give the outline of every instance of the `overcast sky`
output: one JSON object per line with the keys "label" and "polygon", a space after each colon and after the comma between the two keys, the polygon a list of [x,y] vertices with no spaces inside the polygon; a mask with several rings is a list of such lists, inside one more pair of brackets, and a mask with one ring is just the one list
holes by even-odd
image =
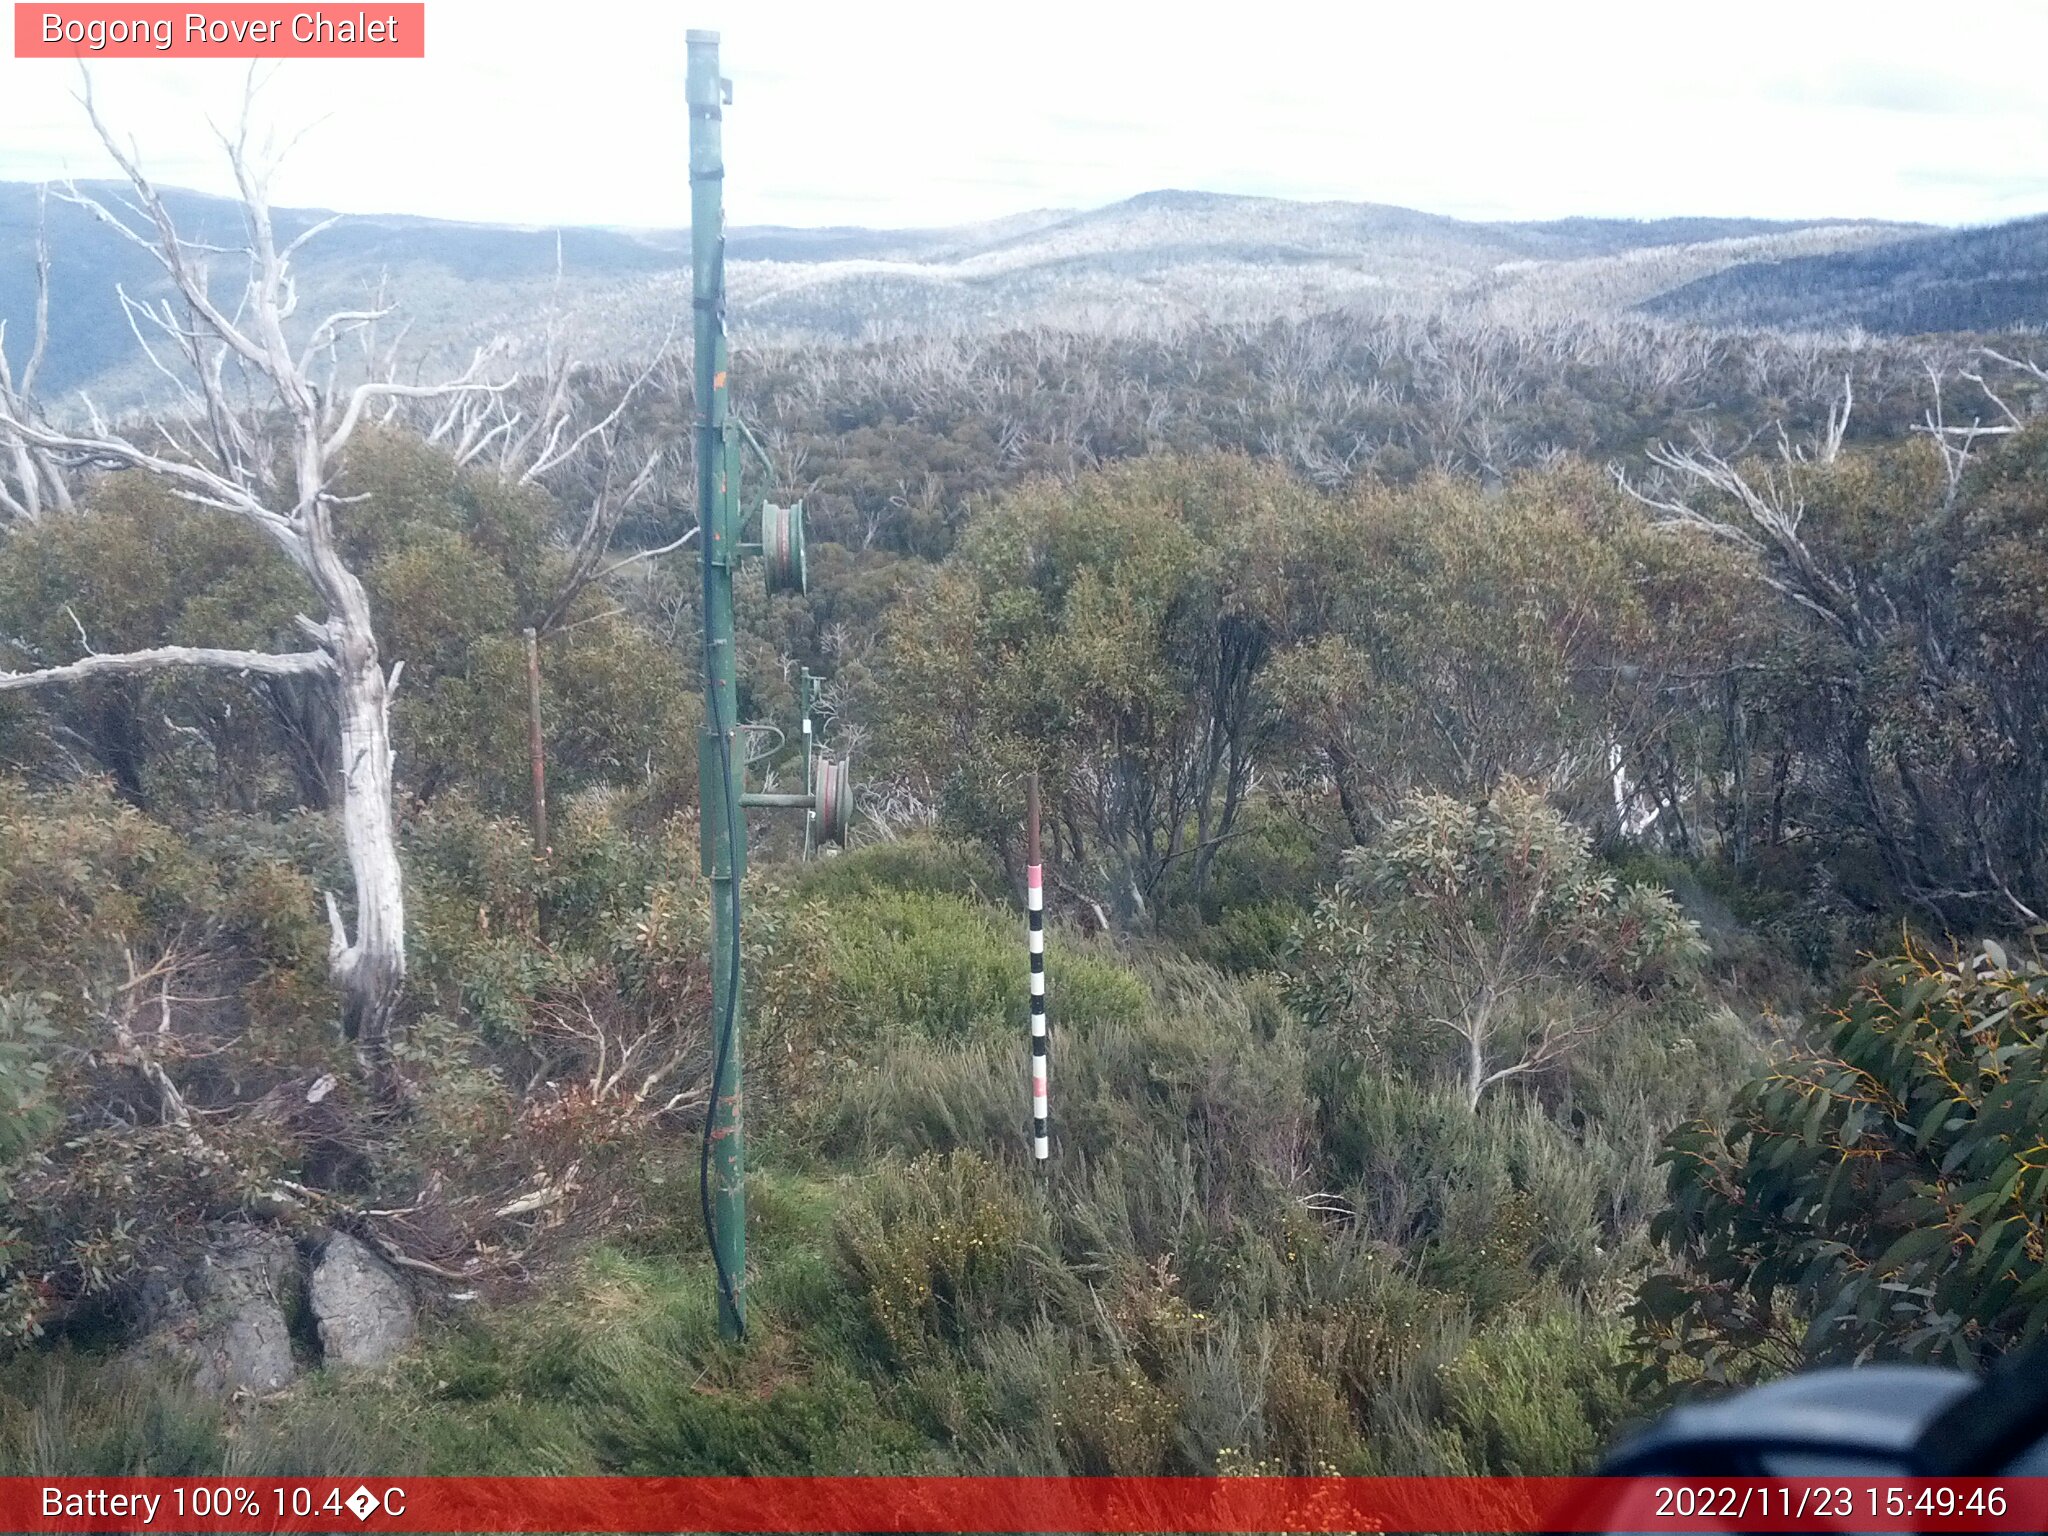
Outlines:
{"label": "overcast sky", "polygon": [[[1089,207],[1158,187],[1394,203],[1465,217],[1728,215],[1877,217],[1964,224],[2048,211],[2048,0],[1999,0],[1953,8],[1921,0],[1350,0],[1207,4],[1200,0],[946,0],[429,0],[425,61],[304,61],[282,64],[263,95],[263,116],[288,136],[312,124],[275,177],[277,202],[536,224],[682,225],[687,219],[682,37],[687,26],[718,28],[737,97],[726,118],[729,216],[735,223],[910,225],[964,222],[1039,207]],[[236,111],[244,64],[156,59],[101,62],[93,77],[109,118],[135,137],[159,181],[220,190],[223,176],[207,123]],[[0,180],[106,175],[107,165],[83,127],[72,64],[0,57]]]}

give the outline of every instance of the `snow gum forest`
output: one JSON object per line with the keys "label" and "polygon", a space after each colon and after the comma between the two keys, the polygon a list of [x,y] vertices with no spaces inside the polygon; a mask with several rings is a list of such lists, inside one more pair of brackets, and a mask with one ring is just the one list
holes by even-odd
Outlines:
{"label": "snow gum forest", "polygon": [[[750,1338],[721,1344],[698,1183],[711,1054],[708,893],[696,826],[702,690],[686,238],[324,218],[270,205],[261,166],[232,145],[239,201],[162,189],[120,148],[113,182],[0,191],[0,1468],[29,1473],[1570,1473],[1659,1406],[1826,1360],[1993,1361],[2048,1320],[2048,973],[2048,366],[2041,230],[1707,221],[1464,224],[1397,209],[1156,194],[1108,209],[944,231],[734,231],[734,406],[758,442],[746,496],[807,506],[809,594],[739,580],[737,667],[757,789],[801,788],[800,681],[827,678],[816,724],[856,785],[851,846],[809,858],[788,815],[757,814],[745,893]],[[1035,772],[1044,806],[1054,1156],[1030,1161],[1022,805]]]}

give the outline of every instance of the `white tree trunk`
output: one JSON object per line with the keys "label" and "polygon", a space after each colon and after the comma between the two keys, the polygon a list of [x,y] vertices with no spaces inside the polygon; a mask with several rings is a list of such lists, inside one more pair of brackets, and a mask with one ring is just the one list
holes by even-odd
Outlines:
{"label": "white tree trunk", "polygon": [[344,1004],[344,1030],[355,1040],[359,1056],[374,1076],[387,1070],[390,1025],[405,979],[404,895],[392,809],[392,751],[389,724],[389,684],[379,662],[374,637],[366,629],[358,635],[338,637],[337,701],[340,718],[342,831],[356,895],[355,936],[351,943],[334,900],[329,897],[331,967]]}
{"label": "white tree trunk", "polygon": [[[331,970],[343,1000],[343,1027],[372,1081],[387,1089],[398,1086],[389,1058],[390,1029],[406,976],[403,884],[394,822],[393,759],[389,719],[390,694],[398,673],[384,673],[367,593],[340,554],[327,504],[317,495],[302,501],[296,520],[302,533],[306,572],[327,603],[328,620],[316,627],[334,663],[339,735],[342,831],[356,893],[355,934],[351,942],[333,896],[328,897]],[[301,483],[323,484],[323,457],[317,432],[308,427],[300,445]]]}

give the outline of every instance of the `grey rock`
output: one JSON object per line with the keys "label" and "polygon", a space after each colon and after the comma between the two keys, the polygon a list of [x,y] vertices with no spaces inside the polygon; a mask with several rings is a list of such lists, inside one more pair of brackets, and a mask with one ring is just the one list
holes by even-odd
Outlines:
{"label": "grey rock", "polygon": [[226,1395],[239,1390],[267,1392],[285,1387],[297,1373],[287,1315],[298,1277],[298,1253],[292,1238],[274,1229],[238,1224],[218,1229],[196,1260],[179,1270],[151,1275],[142,1289],[139,1311],[144,1334],[138,1347],[144,1354],[192,1363],[194,1384],[202,1390]]}
{"label": "grey rock", "polygon": [[409,1290],[391,1267],[355,1238],[337,1231],[327,1239],[311,1275],[310,1302],[327,1364],[358,1366],[381,1364],[406,1350],[416,1335],[416,1313]]}

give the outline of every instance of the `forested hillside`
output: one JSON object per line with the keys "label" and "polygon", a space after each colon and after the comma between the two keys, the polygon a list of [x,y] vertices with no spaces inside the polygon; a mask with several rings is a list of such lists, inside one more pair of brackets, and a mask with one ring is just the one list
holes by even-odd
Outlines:
{"label": "forested hillside", "polygon": [[[1191,322],[1163,333],[1023,327],[842,345],[753,338],[732,357],[740,410],[773,468],[747,467],[748,498],[805,499],[813,538],[807,596],[740,581],[739,715],[795,738],[799,670],[827,675],[823,730],[860,785],[853,847],[805,861],[786,822],[761,817],[745,887],[751,1324],[743,1347],[718,1342],[698,1180],[710,1056],[708,900],[696,819],[701,640],[687,359],[667,353],[355,393],[307,384],[260,268],[247,306],[209,321],[189,411],[116,428],[39,409],[12,329],[0,449],[0,1463],[25,1472],[1571,1472],[1661,1402],[1821,1359],[1995,1359],[2048,1318],[2036,1109],[2048,1081],[2038,940],[2048,894],[2048,358],[2029,337],[1821,340],[1496,308]],[[1045,791],[1055,1156],[1028,1157],[1021,814],[1028,773]],[[1626,256],[1642,233],[1575,224],[1509,234],[1526,258]],[[244,325],[257,408],[206,387],[212,357]],[[529,734],[537,701],[550,830],[537,838]],[[1719,226],[1661,231],[1673,245],[1782,236]],[[1031,222],[972,257],[1091,227]],[[1170,199],[1121,213],[1126,225],[1196,217]],[[755,782],[796,771],[766,731]]]}
{"label": "forested hillside", "polygon": [[1710,273],[1645,300],[1646,313],[1708,325],[1823,330],[1854,328],[1895,335],[2041,328],[2048,320],[2048,220],[2030,219],[1983,228],[1917,235],[1864,250],[1775,256]]}

